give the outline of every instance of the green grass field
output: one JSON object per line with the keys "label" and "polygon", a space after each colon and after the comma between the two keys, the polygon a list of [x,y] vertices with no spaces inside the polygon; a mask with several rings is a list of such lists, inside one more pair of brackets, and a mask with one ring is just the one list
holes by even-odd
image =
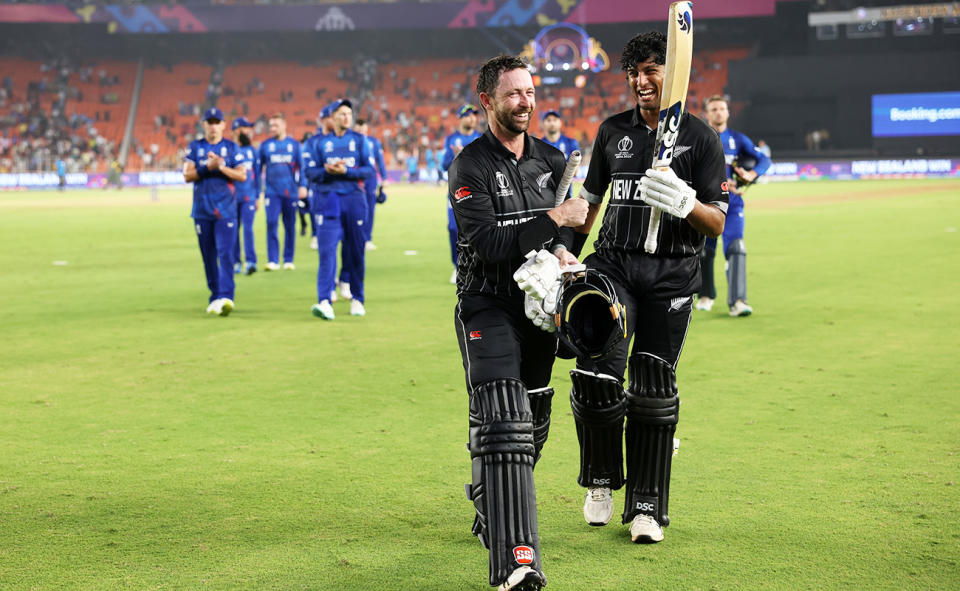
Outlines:
{"label": "green grass field", "polygon": [[[342,301],[332,324],[314,318],[316,256],[300,238],[295,270],[238,277],[237,310],[228,319],[204,315],[207,293],[185,190],[159,192],[0,193],[0,589],[137,589],[486,590],[488,556],[469,532],[473,511],[462,490],[469,477],[465,386],[453,325],[454,294],[441,189],[396,185],[376,216],[377,251],[368,254],[367,317],[353,319]],[[694,319],[678,371],[682,410],[666,541],[656,546],[633,546],[623,525],[589,528],[582,521],[575,432],[567,400],[569,360],[555,364],[554,421],[536,476],[544,566],[551,590],[960,589],[960,411],[957,330],[960,325],[960,180],[784,183],[755,187],[748,196],[749,287],[755,316],[731,320],[722,304]],[[264,258],[263,211],[257,215],[258,249]],[[726,290],[718,260],[718,290]]]}

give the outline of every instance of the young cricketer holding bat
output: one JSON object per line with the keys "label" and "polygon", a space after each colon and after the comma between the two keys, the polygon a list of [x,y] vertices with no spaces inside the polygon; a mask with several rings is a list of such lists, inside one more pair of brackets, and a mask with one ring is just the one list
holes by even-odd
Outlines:
{"label": "young cricketer holding bat", "polygon": [[547,583],[541,566],[533,467],[547,436],[553,390],[548,386],[557,346],[556,335],[533,326],[525,316],[524,293],[512,279],[528,251],[549,249],[561,264],[577,262],[566,248],[572,246],[572,227],[583,224],[589,205],[581,199],[570,199],[555,207],[555,192],[566,165],[561,152],[526,133],[536,104],[533,80],[521,59],[502,55],[481,66],[476,89],[489,123],[488,132],[464,147],[449,168],[449,198],[460,233],[457,275],[458,299],[454,317],[469,397],[469,445],[472,461],[472,482],[466,489],[477,510],[473,530],[489,553],[489,583],[502,591],[535,591]]}
{"label": "young cricketer holding bat", "polygon": [[[699,255],[706,237],[715,237],[722,231],[728,199],[723,152],[717,134],[701,120],[686,113],[680,117],[670,166],[659,171],[651,168],[660,110],[684,98],[662,96],[671,81],[665,81],[667,39],[660,32],[647,32],[628,41],[620,61],[637,107],[606,119],[599,128],[588,173],[580,195],[591,204],[586,223],[577,233],[589,233],[607,189],[612,189],[594,252],[583,263],[609,277],[626,312],[627,338],[607,357],[592,364],[581,359],[571,373],[574,416],[581,448],[579,484],[588,489],[583,510],[587,523],[597,526],[607,525],[613,514],[612,492],[626,486],[622,522],[630,525],[631,541],[642,543],[660,542],[669,519],[667,512],[673,437],[679,406],[674,375],[691,317],[694,296],[700,285]],[[644,250],[649,220],[655,211],[662,215],[653,255]],[[623,388],[630,338],[635,337],[629,360],[629,382],[625,392]],[[625,436],[626,478],[622,453]]]}

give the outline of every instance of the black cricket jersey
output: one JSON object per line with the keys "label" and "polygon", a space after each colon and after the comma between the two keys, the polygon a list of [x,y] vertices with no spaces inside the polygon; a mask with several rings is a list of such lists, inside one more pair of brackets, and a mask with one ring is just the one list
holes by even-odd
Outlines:
{"label": "black cricket jersey", "polygon": [[[587,176],[580,195],[593,204],[600,204],[609,186],[610,198],[594,248],[598,251],[610,250],[644,254],[643,246],[652,209],[640,199],[640,181],[652,164],[656,130],[648,128],[636,108],[611,116],[601,124],[595,141]],[[696,199],[717,206],[726,214],[729,199],[724,155],[718,134],[699,118],[683,113],[671,165],[675,173],[696,191]],[[660,231],[656,255],[668,257],[683,257],[695,255],[703,248],[705,237],[683,219],[664,213],[661,218]]]}
{"label": "black cricket jersey", "polygon": [[524,133],[524,150],[520,161],[489,130],[480,137],[464,147],[449,169],[449,187],[448,198],[453,208],[459,233],[457,279],[458,294],[521,295],[521,291],[512,278],[530,250],[551,249],[559,243],[571,249],[573,238],[572,228],[560,228],[545,212],[555,207],[555,192],[566,164],[562,152],[540,140]]}

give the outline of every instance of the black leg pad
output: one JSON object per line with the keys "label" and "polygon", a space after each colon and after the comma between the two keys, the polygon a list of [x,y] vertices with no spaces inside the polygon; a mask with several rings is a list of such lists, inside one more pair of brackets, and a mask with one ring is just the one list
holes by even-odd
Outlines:
{"label": "black leg pad", "polygon": [[554,394],[553,388],[547,387],[537,389],[528,391],[528,393],[533,420],[533,428],[535,451],[535,464],[541,457],[543,448],[548,438],[550,425],[550,419],[552,403],[552,398]]}
{"label": "black leg pad", "polygon": [[673,367],[663,359],[646,353],[638,353],[631,357],[629,363],[629,385],[626,396],[626,435],[627,485],[623,522],[628,523],[638,514],[646,514],[655,518],[664,527],[669,524],[668,509],[669,487],[674,433],[678,421],[679,401]]}
{"label": "black leg pad", "polygon": [[623,387],[616,377],[576,369],[570,372],[572,383],[570,399],[580,447],[580,471],[577,482],[584,487],[608,487],[615,490],[621,488],[624,482],[623,463],[623,432],[625,401]]}
{"label": "black leg pad", "polygon": [[537,523],[536,498],[533,476],[535,454],[533,416],[527,391],[522,382],[515,379],[498,379],[478,385],[471,394],[469,415],[470,433],[469,445],[472,461],[472,484],[467,487],[468,496],[474,503],[476,514],[473,531],[489,551],[490,586],[500,585],[519,566],[530,566],[542,573]]}

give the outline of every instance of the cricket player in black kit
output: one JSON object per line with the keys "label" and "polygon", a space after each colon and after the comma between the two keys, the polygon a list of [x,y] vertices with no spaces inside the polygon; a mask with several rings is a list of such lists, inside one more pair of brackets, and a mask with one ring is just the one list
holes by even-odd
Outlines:
{"label": "cricket player in black kit", "polygon": [[526,133],[535,107],[535,91],[530,73],[518,58],[500,55],[481,66],[476,89],[490,126],[484,135],[464,147],[449,169],[449,197],[459,230],[455,325],[469,392],[469,445],[472,461],[472,482],[466,489],[477,510],[473,531],[489,551],[489,582],[500,590],[531,591],[545,586],[538,535],[533,468],[547,436],[553,390],[548,386],[557,345],[556,335],[534,327],[524,313],[524,293],[511,278],[530,250],[550,249],[563,265],[577,262],[571,253],[574,227],[584,223],[589,205],[581,199],[569,199],[555,208],[555,192],[566,163],[561,152]]}
{"label": "cricket player in black kit", "polygon": [[[714,237],[722,232],[728,200],[724,156],[718,136],[705,122],[686,113],[682,116],[670,171],[651,171],[664,73],[666,36],[652,31],[635,37],[627,45],[620,60],[637,107],[606,119],[599,128],[581,196],[591,204],[587,223],[577,230],[581,236],[589,232],[608,187],[611,191],[594,252],[583,263],[609,277],[626,312],[627,337],[610,355],[596,362],[580,360],[572,373],[571,402],[581,448],[580,485],[588,488],[583,515],[590,525],[606,525],[613,513],[612,491],[627,485],[622,522],[629,525],[633,542],[661,542],[668,517],[669,478],[679,404],[674,373],[691,319],[693,296],[700,286],[699,254],[707,236]],[[648,255],[644,249],[649,220],[655,207],[663,211],[656,252]],[[629,381],[625,392],[623,386],[630,338],[635,338],[629,360]],[[626,479],[624,479],[622,448],[626,447]]]}

